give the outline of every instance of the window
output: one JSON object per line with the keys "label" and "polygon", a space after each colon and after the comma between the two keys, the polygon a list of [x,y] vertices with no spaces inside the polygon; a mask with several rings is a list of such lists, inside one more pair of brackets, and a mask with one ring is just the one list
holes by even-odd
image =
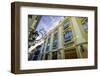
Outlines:
{"label": "window", "polygon": [[44,53],[45,44],[45,40],[44,42],[42,50],[42,53]]}
{"label": "window", "polygon": [[34,52],[32,54],[32,60],[38,60],[39,55],[41,50],[41,45],[39,45],[39,47],[38,45],[34,51],[33,49]]}
{"label": "window", "polygon": [[32,60],[38,60],[38,55],[34,55],[36,56],[33,56]]}
{"label": "window", "polygon": [[46,51],[49,51],[50,44],[47,44]]}
{"label": "window", "polygon": [[86,21],[83,26],[84,29],[87,33],[88,31],[88,22]]}
{"label": "window", "polygon": [[88,18],[86,17],[81,17],[80,20],[81,20],[82,26],[86,33],[87,31],[88,33]]}
{"label": "window", "polygon": [[52,53],[52,59],[57,59],[57,51],[56,51]]}
{"label": "window", "polygon": [[48,37],[48,43],[47,41],[46,51],[49,51],[50,45],[50,37]]}
{"label": "window", "polygon": [[32,57],[32,60],[38,60],[38,57],[40,53],[40,50],[36,50],[38,51],[35,51]]}
{"label": "window", "polygon": [[70,22],[66,22],[64,25],[64,29],[68,28],[70,24]]}
{"label": "window", "polygon": [[44,54],[41,55],[41,60],[43,60],[43,58]]}
{"label": "window", "polygon": [[49,56],[49,54],[45,54],[45,59],[47,60]]}
{"label": "window", "polygon": [[58,47],[58,33],[57,30],[54,34],[53,43],[53,49],[57,49]]}
{"label": "window", "polygon": [[72,36],[72,31],[65,31],[64,36],[64,41],[68,41],[71,40]]}
{"label": "window", "polygon": [[72,28],[68,26],[71,26],[69,21],[67,21],[64,26],[64,35],[63,33],[64,37],[64,41],[66,42],[71,40],[72,38]]}
{"label": "window", "polygon": [[41,50],[38,50],[33,54],[38,55],[39,55],[40,51]]}

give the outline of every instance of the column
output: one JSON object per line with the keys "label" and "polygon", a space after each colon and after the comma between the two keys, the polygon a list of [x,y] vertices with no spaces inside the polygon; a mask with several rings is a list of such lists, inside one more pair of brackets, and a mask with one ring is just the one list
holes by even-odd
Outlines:
{"label": "column", "polygon": [[55,34],[51,33],[50,44],[50,46],[49,53],[50,51],[49,55],[49,59],[52,59],[52,51],[53,41],[54,35]]}
{"label": "column", "polygon": [[[78,45],[82,43],[86,41],[83,37],[78,24],[75,17],[71,17],[72,27],[73,25],[74,32],[75,36],[74,34],[75,38],[75,44]],[[82,58],[82,56],[81,51],[79,46],[77,46],[76,50],[77,49],[76,51],[78,56],[78,57]]]}
{"label": "column", "polygon": [[58,42],[59,40],[58,49],[60,49],[58,52],[58,58],[60,59],[64,59],[64,52],[62,48],[63,48],[63,26],[62,24],[59,28],[58,35],[59,33]]}
{"label": "column", "polygon": [[47,44],[48,39],[47,38],[43,40],[45,41],[44,49],[43,52],[44,50],[43,55],[43,60],[45,60],[45,56],[46,52],[45,54],[46,50]]}

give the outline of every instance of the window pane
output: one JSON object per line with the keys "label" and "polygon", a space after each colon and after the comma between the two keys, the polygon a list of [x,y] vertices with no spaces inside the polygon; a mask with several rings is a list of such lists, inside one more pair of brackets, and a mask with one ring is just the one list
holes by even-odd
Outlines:
{"label": "window pane", "polygon": [[58,33],[57,30],[54,34],[53,43],[53,49],[57,49],[58,47]]}
{"label": "window pane", "polygon": [[66,41],[71,40],[72,36],[72,31],[65,31],[64,36],[64,41]]}
{"label": "window pane", "polygon": [[88,22],[86,21],[83,26],[84,29],[87,33],[88,29]]}
{"label": "window pane", "polygon": [[49,51],[50,45],[50,38],[49,36],[46,48],[46,51]]}
{"label": "window pane", "polygon": [[87,31],[88,33],[88,18],[86,17],[79,17],[79,18],[81,21],[82,26],[86,33]]}
{"label": "window pane", "polygon": [[34,60],[38,60],[38,55],[36,55],[31,59]]}
{"label": "window pane", "polygon": [[45,59],[47,60],[49,55],[50,54],[45,54]]}
{"label": "window pane", "polygon": [[66,22],[64,25],[64,29],[66,29],[68,26],[69,28],[70,22]]}
{"label": "window pane", "polygon": [[64,26],[64,41],[66,42],[71,40],[72,38],[72,31],[71,27],[68,26],[71,26],[69,21],[67,21]]}

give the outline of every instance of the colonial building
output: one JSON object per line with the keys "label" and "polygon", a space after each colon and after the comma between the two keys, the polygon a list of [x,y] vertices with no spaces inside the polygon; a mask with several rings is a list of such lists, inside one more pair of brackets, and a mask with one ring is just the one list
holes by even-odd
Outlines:
{"label": "colonial building", "polygon": [[64,17],[64,19],[59,22],[59,24],[48,32],[46,37],[44,39],[42,43],[34,49],[31,49],[31,51],[29,55],[29,60],[46,60],[61,59],[72,59],[83,58],[87,58],[88,56],[88,18],[86,17],[82,17],[66,16],[68,17]]}

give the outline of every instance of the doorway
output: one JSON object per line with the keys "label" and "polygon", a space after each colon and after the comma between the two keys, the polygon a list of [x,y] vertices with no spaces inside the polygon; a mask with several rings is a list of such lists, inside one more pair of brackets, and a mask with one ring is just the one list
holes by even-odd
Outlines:
{"label": "doorway", "polygon": [[79,58],[77,56],[76,49],[69,49],[71,50],[66,50],[64,51],[65,57],[65,59],[74,59]]}

